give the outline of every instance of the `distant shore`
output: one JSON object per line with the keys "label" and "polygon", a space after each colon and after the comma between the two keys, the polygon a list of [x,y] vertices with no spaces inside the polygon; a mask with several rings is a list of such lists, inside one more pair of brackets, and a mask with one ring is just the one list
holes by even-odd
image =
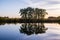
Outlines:
{"label": "distant shore", "polygon": [[59,22],[60,24],[60,20],[54,19],[55,20],[47,19],[4,19],[6,20],[2,19],[4,20],[0,20],[0,23],[4,22],[7,23],[41,23],[39,22],[48,23],[55,23]]}
{"label": "distant shore", "polygon": [[56,22],[60,23],[60,17],[55,18],[57,17],[50,17],[46,19],[45,18],[41,19],[28,19],[18,18],[14,18],[4,17],[0,17],[0,23],[42,23],[40,22],[49,23],[58,23]]}

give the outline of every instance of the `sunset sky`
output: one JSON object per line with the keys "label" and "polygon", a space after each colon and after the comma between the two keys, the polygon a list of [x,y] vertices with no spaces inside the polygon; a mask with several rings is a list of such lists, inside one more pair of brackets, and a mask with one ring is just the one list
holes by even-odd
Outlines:
{"label": "sunset sky", "polygon": [[48,11],[48,16],[60,16],[60,0],[0,0],[0,16],[4,16],[15,17],[20,17],[19,14],[19,10],[22,8],[30,7],[37,8],[41,8],[46,9],[47,13]]}

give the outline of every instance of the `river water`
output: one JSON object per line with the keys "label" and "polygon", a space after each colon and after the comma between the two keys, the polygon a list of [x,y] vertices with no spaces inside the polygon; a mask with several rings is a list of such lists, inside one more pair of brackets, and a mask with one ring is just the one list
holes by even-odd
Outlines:
{"label": "river water", "polygon": [[9,24],[7,23],[3,24],[0,24],[0,40],[60,40],[60,24],[56,23],[15,23],[17,24],[11,23]]}

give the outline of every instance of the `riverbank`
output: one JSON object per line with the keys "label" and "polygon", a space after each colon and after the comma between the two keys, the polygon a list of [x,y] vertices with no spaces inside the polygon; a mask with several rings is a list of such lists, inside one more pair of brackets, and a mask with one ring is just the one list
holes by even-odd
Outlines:
{"label": "riverbank", "polygon": [[51,23],[55,22],[55,23],[59,22],[60,24],[60,20],[54,19],[56,20],[46,19],[18,19],[14,18],[16,19],[0,19],[0,23],[4,22],[7,23],[41,23],[39,22]]}
{"label": "riverbank", "polygon": [[42,22],[49,23],[54,23],[55,21],[55,23],[59,22],[60,24],[60,18],[50,18],[44,19],[46,18],[42,19],[26,19],[18,18],[14,18],[4,17],[0,17],[0,23],[38,23]]}

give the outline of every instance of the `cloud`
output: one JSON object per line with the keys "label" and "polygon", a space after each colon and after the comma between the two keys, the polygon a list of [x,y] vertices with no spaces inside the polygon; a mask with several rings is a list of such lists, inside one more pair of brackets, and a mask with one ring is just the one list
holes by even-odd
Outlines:
{"label": "cloud", "polygon": [[52,15],[57,16],[58,15],[59,17],[60,9],[60,0],[31,0],[27,3],[31,3],[27,6],[33,7],[42,8],[46,9],[50,16]]}
{"label": "cloud", "polygon": [[60,8],[60,7],[59,4],[60,6],[60,1],[59,0],[55,1],[57,0],[26,0],[28,1],[24,0],[28,5],[26,6],[35,7],[42,8],[51,9],[56,8],[54,9],[59,8]]}
{"label": "cloud", "polygon": [[49,0],[52,1],[60,2],[60,0]]}

